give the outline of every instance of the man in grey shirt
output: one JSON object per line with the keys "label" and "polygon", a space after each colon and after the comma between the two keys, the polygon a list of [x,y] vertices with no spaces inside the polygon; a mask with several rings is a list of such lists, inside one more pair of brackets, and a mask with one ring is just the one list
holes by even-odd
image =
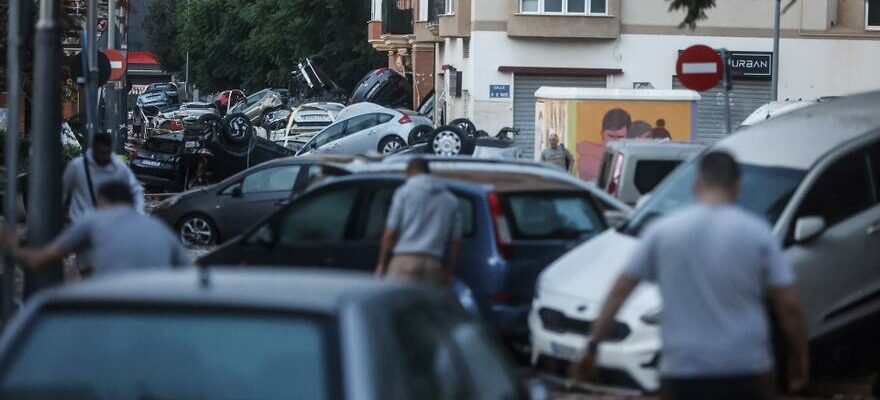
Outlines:
{"label": "man in grey shirt", "polygon": [[570,171],[573,164],[573,158],[570,152],[566,148],[559,144],[559,137],[555,134],[550,134],[548,138],[549,147],[543,150],[541,154],[541,161],[556,165],[566,171]]}
{"label": "man in grey shirt", "polygon": [[59,260],[70,252],[92,249],[91,260],[95,275],[154,267],[176,267],[190,265],[191,261],[177,238],[164,223],[150,216],[144,215],[133,208],[134,199],[127,183],[121,182],[108,182],[98,189],[98,209],[76,222],[66,230],[53,242],[45,247],[34,249],[16,248],[17,238],[13,237],[6,239],[7,245],[13,247],[13,254],[23,264],[32,268],[39,268]]}
{"label": "man in grey shirt", "polygon": [[640,280],[657,282],[663,301],[661,317],[662,356],[660,361],[661,397],[667,399],[773,399],[773,365],[768,317],[764,300],[769,299],[778,317],[790,354],[788,374],[790,388],[797,391],[806,385],[808,374],[806,324],[795,288],[793,272],[769,226],[765,221],[735,205],[740,186],[740,170],[733,157],[724,152],[712,152],[703,157],[695,187],[698,204],[655,222],[644,233],[632,259],[608,295],[598,318],[593,325],[588,349],[581,362],[574,366],[573,373],[577,379],[590,374],[594,366],[599,343],[607,337],[617,312]]}
{"label": "man in grey shirt", "polygon": [[[387,275],[396,278],[442,284],[450,284],[453,275],[455,263],[458,257],[461,234],[461,217],[458,211],[458,200],[447,188],[443,181],[431,175],[427,160],[415,158],[409,162],[406,172],[408,176],[407,182],[395,191],[386,224],[376,270],[376,275]],[[447,262],[445,270],[442,263],[445,254]],[[393,251],[393,256],[388,264],[389,255]]]}

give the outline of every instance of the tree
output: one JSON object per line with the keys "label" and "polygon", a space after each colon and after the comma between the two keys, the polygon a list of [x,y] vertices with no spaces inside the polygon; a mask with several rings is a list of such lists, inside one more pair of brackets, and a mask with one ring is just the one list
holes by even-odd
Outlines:
{"label": "tree", "polygon": [[177,0],[150,0],[147,5],[147,9],[143,25],[149,47],[156,55],[167,72],[178,72],[183,70],[185,63],[185,50],[181,49],[177,19],[179,5]]}

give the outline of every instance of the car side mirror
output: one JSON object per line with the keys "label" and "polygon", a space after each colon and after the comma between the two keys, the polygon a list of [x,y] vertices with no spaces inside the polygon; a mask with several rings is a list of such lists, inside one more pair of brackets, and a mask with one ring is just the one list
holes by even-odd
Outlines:
{"label": "car side mirror", "polygon": [[794,234],[794,238],[795,242],[805,242],[813,239],[821,234],[826,229],[826,222],[824,218],[819,216],[804,216],[797,219],[795,223]]}
{"label": "car side mirror", "polygon": [[242,188],[240,184],[233,188],[231,193],[232,197],[239,198],[243,196]]}
{"label": "car side mirror", "polygon": [[609,227],[616,229],[621,227],[627,223],[629,219],[628,215],[624,212],[619,210],[606,210],[604,213],[605,220]]}

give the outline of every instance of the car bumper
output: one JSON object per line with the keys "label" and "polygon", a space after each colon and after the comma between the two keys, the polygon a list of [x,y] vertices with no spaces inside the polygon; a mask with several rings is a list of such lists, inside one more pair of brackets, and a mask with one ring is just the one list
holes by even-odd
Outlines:
{"label": "car bumper", "polygon": [[[629,334],[622,340],[615,342],[605,342],[600,345],[597,364],[601,372],[600,377],[607,385],[628,387],[635,386],[642,391],[653,392],[659,389],[659,372],[658,368],[660,345],[659,329],[655,326],[644,324],[638,317],[632,318],[621,316],[618,321],[626,324],[630,330]],[[593,307],[580,315],[576,310],[582,307],[583,300],[567,296],[549,294],[542,292],[534,301],[528,319],[528,324],[531,336],[531,361],[544,372],[564,378],[565,368],[560,367],[578,359],[583,354],[588,338],[586,332],[559,332],[546,329],[538,313],[544,307],[562,311],[569,318],[576,317],[585,320],[593,320],[598,312],[598,306]]]}
{"label": "car bumper", "polygon": [[132,170],[138,180],[148,186],[168,186],[173,184],[176,182],[177,174],[176,167],[171,165],[151,166],[143,165],[136,161],[130,165]]}
{"label": "car bumper", "polygon": [[493,304],[490,308],[490,313],[489,320],[494,329],[505,339],[520,340],[527,343],[529,332],[527,324],[530,306],[529,304],[521,305]]}

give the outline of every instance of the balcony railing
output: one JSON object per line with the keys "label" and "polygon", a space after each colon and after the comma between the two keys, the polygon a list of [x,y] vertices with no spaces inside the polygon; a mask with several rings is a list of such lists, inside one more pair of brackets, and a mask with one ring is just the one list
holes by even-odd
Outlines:
{"label": "balcony railing", "polygon": [[406,35],[413,34],[413,13],[412,0],[382,0],[382,32],[385,34]]}

